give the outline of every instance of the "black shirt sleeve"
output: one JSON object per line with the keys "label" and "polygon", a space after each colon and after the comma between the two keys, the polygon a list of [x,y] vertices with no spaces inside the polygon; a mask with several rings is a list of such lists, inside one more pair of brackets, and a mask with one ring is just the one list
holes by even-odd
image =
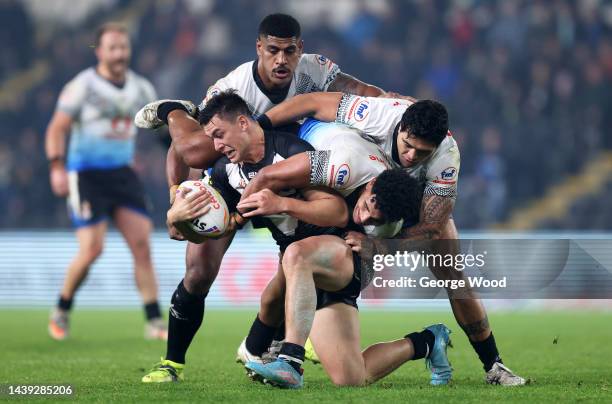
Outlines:
{"label": "black shirt sleeve", "polygon": [[233,188],[229,183],[227,173],[225,166],[229,161],[223,157],[216,161],[212,169],[211,178],[211,185],[216,189],[217,189],[225,201],[228,207],[229,213],[237,211],[236,206],[240,199],[240,193]]}
{"label": "black shirt sleeve", "polygon": [[271,137],[274,139],[276,152],[280,154],[285,158],[304,152],[309,151],[313,151],[314,149],[309,143],[290,133],[283,132],[277,131],[267,133],[273,136]]}

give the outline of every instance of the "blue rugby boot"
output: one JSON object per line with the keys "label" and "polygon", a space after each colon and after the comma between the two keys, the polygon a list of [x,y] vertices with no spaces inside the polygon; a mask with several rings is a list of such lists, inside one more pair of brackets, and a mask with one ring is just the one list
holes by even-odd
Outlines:
{"label": "blue rugby boot", "polygon": [[435,340],[432,350],[426,358],[426,365],[431,371],[431,385],[447,385],[450,381],[452,377],[452,368],[447,355],[447,346],[452,346],[449,335],[452,331],[443,324],[435,324],[425,328],[434,334]]}
{"label": "blue rugby boot", "polygon": [[248,362],[244,365],[248,370],[253,372],[260,376],[264,383],[267,383],[277,387],[284,388],[298,389],[303,387],[303,377],[302,373],[298,371],[286,361],[282,359],[276,359],[276,360],[268,363]]}

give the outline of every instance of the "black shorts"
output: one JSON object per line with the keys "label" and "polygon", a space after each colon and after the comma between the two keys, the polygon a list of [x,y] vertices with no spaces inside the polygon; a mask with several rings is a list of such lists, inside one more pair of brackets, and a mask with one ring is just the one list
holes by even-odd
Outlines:
{"label": "black shorts", "polygon": [[338,291],[332,292],[326,291],[318,288],[316,289],[317,295],[317,304],[316,308],[317,310],[331,305],[335,303],[343,303],[358,309],[357,300],[361,290],[361,259],[357,253],[353,252],[353,268],[354,270],[352,279],[346,287]]}
{"label": "black shorts", "polygon": [[95,169],[69,172],[69,189],[68,206],[70,216],[75,227],[81,227],[91,225],[106,219],[112,215],[117,207],[125,207],[149,217],[150,205],[145,195],[142,184],[131,167],[125,166],[114,169]]}

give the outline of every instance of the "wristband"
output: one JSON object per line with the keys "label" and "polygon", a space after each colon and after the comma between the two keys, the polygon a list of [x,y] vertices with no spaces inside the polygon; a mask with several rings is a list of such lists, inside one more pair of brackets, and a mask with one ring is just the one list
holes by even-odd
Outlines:
{"label": "wristband", "polygon": [[157,110],[157,114],[158,118],[166,124],[169,122],[167,121],[169,113],[175,110],[182,110],[189,113],[186,107],[182,104],[178,102],[174,102],[170,101],[171,102],[165,102],[159,105]]}

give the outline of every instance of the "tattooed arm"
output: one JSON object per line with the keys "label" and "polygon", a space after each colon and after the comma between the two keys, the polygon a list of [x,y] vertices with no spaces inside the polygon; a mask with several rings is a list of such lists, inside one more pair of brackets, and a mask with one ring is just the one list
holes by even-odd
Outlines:
{"label": "tattooed arm", "polygon": [[451,215],[455,202],[455,198],[447,196],[441,196],[433,194],[424,195],[421,206],[420,219],[419,223],[414,226],[404,229],[398,236],[398,238],[416,240],[434,240],[440,238],[443,230]]}
{"label": "tattooed arm", "polygon": [[370,97],[377,97],[386,93],[378,87],[365,83],[352,76],[345,73],[339,73],[334,80],[329,86],[327,91],[332,92],[341,92]]}

